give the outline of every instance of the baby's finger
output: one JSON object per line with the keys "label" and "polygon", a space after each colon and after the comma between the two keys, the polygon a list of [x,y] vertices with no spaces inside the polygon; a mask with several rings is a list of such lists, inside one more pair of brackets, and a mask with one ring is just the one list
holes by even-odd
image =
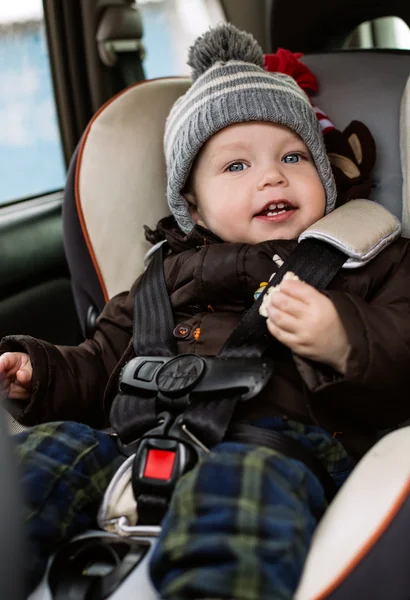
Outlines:
{"label": "baby's finger", "polygon": [[5,353],[0,356],[0,373],[7,373],[8,371],[12,370],[15,362],[12,353]]}
{"label": "baby's finger", "polygon": [[274,326],[282,331],[292,333],[296,333],[299,327],[297,318],[290,314],[272,306],[269,306],[267,310],[268,314],[267,323],[271,323],[275,325]]}
{"label": "baby's finger", "polygon": [[295,298],[281,291],[276,291],[269,296],[269,302],[268,306],[274,307],[297,318],[301,318],[306,312],[307,304],[299,299],[300,298]]}
{"label": "baby's finger", "polygon": [[317,295],[321,293],[310,285],[300,280],[287,280],[280,283],[280,292],[286,295],[306,304],[309,304],[317,298]]}
{"label": "baby's finger", "polygon": [[268,317],[267,322],[267,326],[268,330],[272,336],[285,345],[292,348],[296,341],[296,335],[294,332],[288,331],[280,327],[272,320],[271,321]]}
{"label": "baby's finger", "polygon": [[30,382],[32,377],[30,372],[26,370],[22,369],[19,369],[16,373],[16,378],[19,383],[23,385],[24,385]]}
{"label": "baby's finger", "polygon": [[15,400],[25,400],[29,398],[30,396],[30,390],[27,388],[19,384],[11,383],[7,391],[7,396],[12,399]]}

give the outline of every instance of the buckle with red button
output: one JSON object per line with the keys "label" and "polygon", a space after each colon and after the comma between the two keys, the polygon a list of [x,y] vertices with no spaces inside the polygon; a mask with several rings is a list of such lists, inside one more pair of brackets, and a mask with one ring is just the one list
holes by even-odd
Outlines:
{"label": "buckle with red button", "polygon": [[197,459],[195,453],[185,443],[172,439],[152,438],[148,437],[142,439],[139,445],[134,459],[132,473],[132,485],[135,498],[142,494],[159,494],[170,497],[177,481],[182,475],[193,467]]}

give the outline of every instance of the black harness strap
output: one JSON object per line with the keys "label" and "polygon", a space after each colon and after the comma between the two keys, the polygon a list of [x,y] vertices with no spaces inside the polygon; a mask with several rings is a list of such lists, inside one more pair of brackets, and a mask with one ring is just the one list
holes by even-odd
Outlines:
{"label": "black harness strap", "polygon": [[335,494],[335,485],[329,473],[315,454],[308,449],[299,441],[279,432],[249,425],[247,424],[238,423],[231,426],[228,431],[225,441],[229,441],[252,444],[260,446],[264,446],[281,453],[286,456],[304,463],[322,484],[326,498],[329,503],[333,498]]}
{"label": "black harness strap", "polygon": [[[174,323],[172,309],[166,285],[163,265],[165,243],[154,254],[150,264],[142,277],[141,284],[135,298],[133,342],[136,357],[171,357],[176,355],[176,345],[173,336]],[[293,271],[299,278],[320,289],[325,288],[333,278],[346,260],[346,255],[328,244],[315,240],[305,240],[298,245],[276,274],[269,287],[279,284],[287,271]],[[214,393],[191,400],[183,414],[183,425],[204,445],[210,448],[225,438],[240,396],[225,397]],[[157,395],[135,396],[123,392],[118,394],[112,405],[111,422],[123,442],[127,443],[139,438],[157,425]],[[263,293],[240,322],[218,354],[218,359],[243,358],[260,358],[274,341],[267,330],[265,319],[258,314],[263,297]],[[303,462],[318,476],[324,487],[328,500],[332,497],[334,490],[330,476],[315,456],[301,444],[277,432],[253,431],[259,428],[230,429],[229,440],[234,435],[238,441],[267,445]],[[166,510],[167,498],[160,495],[141,493],[138,498],[140,523],[159,523]]]}
{"label": "black harness strap", "polygon": [[280,268],[269,285],[249,310],[232,333],[218,354],[220,358],[237,357],[260,357],[272,343],[272,337],[266,327],[266,320],[259,315],[259,309],[262,303],[264,295],[269,288],[275,286],[281,282],[286,272],[290,271],[294,273],[302,280],[319,289],[324,289],[334,277],[346,260],[346,254],[325,242],[308,238],[299,243],[288,258]]}
{"label": "black harness strap", "polygon": [[141,283],[138,291],[135,295],[134,311],[133,340],[134,351],[136,356],[174,356],[176,352],[176,344],[173,336],[174,322],[172,310],[166,285],[163,265],[164,261],[164,243],[154,254],[148,267],[142,276]]}
{"label": "black harness strap", "polygon": [[169,498],[165,497],[160,494],[152,495],[154,494],[140,494],[137,499],[138,505],[138,525],[155,525],[160,524],[165,515],[168,508]]}
{"label": "black harness strap", "polygon": [[157,422],[156,403],[154,397],[145,398],[121,392],[117,394],[113,402],[110,413],[110,424],[118,434],[123,443],[127,444],[141,437],[147,431],[153,428]]}
{"label": "black harness strap", "polygon": [[[176,352],[175,340],[172,334],[174,327],[172,310],[166,285],[163,265],[164,261],[164,243],[154,254],[148,267],[142,275],[138,291],[135,295],[134,308],[133,337],[133,347],[136,356],[174,356]],[[156,424],[156,397],[137,397],[123,393],[119,393],[114,400],[111,408],[110,417],[111,424],[118,433],[122,441],[126,443],[137,439]]]}
{"label": "black harness strap", "polygon": [[224,439],[235,409],[240,399],[237,395],[229,398],[223,398],[217,397],[202,399],[198,401],[193,400],[184,413],[184,422],[189,431],[193,433],[206,447],[211,448]]}
{"label": "black harness strap", "polygon": [[[319,289],[324,289],[334,277],[346,260],[346,255],[336,248],[322,241],[310,239],[300,242],[278,271],[269,285],[241,320],[218,354],[218,358],[249,358],[261,357],[264,353],[275,341],[267,330],[265,318],[259,316],[259,309],[267,289],[280,283],[286,272],[292,271],[302,280]],[[211,399],[191,404],[185,412],[185,421],[187,425],[204,444],[210,447],[222,439],[226,433],[238,402],[238,398],[224,398],[219,400]]]}

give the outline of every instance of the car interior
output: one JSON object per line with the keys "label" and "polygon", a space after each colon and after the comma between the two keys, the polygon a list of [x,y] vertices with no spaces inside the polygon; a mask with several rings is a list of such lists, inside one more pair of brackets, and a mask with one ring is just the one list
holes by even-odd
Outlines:
{"label": "car interior", "polygon": [[[144,258],[151,247],[145,238],[144,225],[153,229],[159,219],[169,213],[165,193],[166,180],[162,144],[165,119],[174,101],[190,87],[187,71],[150,74],[146,62],[155,49],[149,46],[146,25],[155,10],[174,25],[191,1],[183,27],[195,29],[190,19],[202,11],[207,17],[206,28],[223,19],[251,32],[268,53],[280,47],[304,54],[303,60],[317,76],[321,88],[314,101],[341,130],[354,118],[364,122],[376,140],[377,156],[370,199],[385,206],[401,221],[405,238],[410,235],[410,6],[398,0],[323,1],[241,0],[202,1],[150,0],[135,3],[127,0],[43,0],[44,29],[66,179],[62,188],[24,198],[9,198],[0,207],[1,288],[0,307],[0,336],[24,333],[58,344],[73,345],[92,335],[96,320],[108,299],[129,288],[144,268]],[[364,458],[329,507],[318,528],[295,598],[301,600],[367,598],[401,600],[408,597],[410,574],[406,564],[410,543],[410,472],[405,459],[410,449],[410,427],[404,426],[384,436]],[[75,538],[50,560],[48,571],[38,588],[30,596],[31,600],[59,598],[126,600],[135,596],[135,590],[146,600],[158,598],[148,578],[148,560],[160,528],[137,527],[110,531],[93,530]],[[14,514],[15,536],[4,519],[3,551],[5,570],[23,571],[24,545],[15,495],[19,495],[12,458],[8,457],[0,465],[11,484],[2,514]],[[0,577],[0,597],[24,598],[18,578]],[[10,433],[19,432],[18,406],[4,398],[4,418]],[[5,445],[4,456],[11,451],[4,430],[0,442]],[[4,540],[15,539],[15,550],[8,552]],[[153,21],[160,29],[162,20]]]}

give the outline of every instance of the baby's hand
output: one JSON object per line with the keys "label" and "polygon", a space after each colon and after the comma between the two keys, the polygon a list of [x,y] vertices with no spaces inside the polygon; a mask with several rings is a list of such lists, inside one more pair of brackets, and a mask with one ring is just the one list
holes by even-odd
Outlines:
{"label": "baby's hand", "polygon": [[331,300],[311,286],[297,279],[293,274],[289,273],[276,288],[265,298],[260,310],[261,314],[267,317],[267,327],[272,335],[298,355],[329,365],[342,374],[346,371],[347,358],[350,350],[347,334],[342,322]]}
{"label": "baby's hand", "polygon": [[29,398],[32,392],[32,365],[28,354],[19,352],[6,352],[0,356],[0,380],[3,389],[8,397],[12,399],[22,400]]}

